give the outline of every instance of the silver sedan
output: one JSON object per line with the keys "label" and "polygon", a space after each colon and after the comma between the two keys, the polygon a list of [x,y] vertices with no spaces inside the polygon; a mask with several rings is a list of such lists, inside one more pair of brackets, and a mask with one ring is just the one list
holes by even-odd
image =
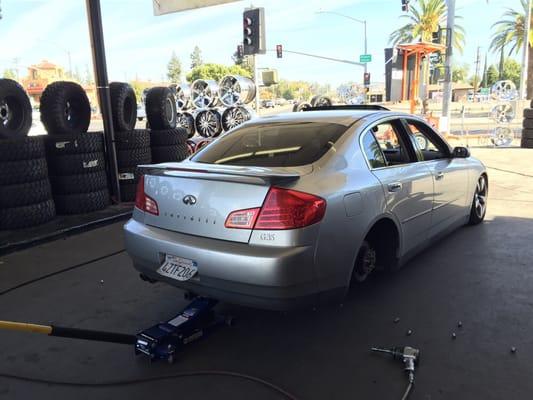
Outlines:
{"label": "silver sedan", "polygon": [[411,257],[444,235],[465,224],[479,224],[484,218],[487,205],[488,177],[484,166],[463,147],[453,148],[423,120],[412,115],[376,109],[311,111],[264,117],[248,122],[221,137],[186,161],[146,166],[139,184],[133,217],[125,226],[126,245],[135,267],[147,281],[162,281],[192,293],[234,303],[269,309],[287,309],[341,299],[354,283],[365,281],[374,270],[396,270]]}

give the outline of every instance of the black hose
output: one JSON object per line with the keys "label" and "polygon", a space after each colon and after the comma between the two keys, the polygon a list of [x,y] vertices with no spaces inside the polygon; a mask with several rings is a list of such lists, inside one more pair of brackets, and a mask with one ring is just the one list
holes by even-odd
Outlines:
{"label": "black hose", "polygon": [[196,371],[178,373],[160,376],[134,379],[130,379],[100,382],[75,382],[61,381],[33,378],[11,374],[0,373],[0,378],[11,379],[26,382],[47,385],[51,385],[73,387],[86,387],[97,388],[102,387],[125,386],[147,383],[151,382],[168,380],[187,377],[202,376],[222,376],[238,378],[261,384],[290,400],[298,400],[297,397],[276,385],[260,378],[236,372],[216,370],[202,370]]}
{"label": "black hose", "polygon": [[46,279],[69,271],[86,266],[87,265],[116,255],[125,252],[125,249],[123,249],[118,251],[81,263],[71,266],[65,268],[54,272],[22,283],[8,289],[4,290],[0,292],[0,297],[13,291],[29,285]]}

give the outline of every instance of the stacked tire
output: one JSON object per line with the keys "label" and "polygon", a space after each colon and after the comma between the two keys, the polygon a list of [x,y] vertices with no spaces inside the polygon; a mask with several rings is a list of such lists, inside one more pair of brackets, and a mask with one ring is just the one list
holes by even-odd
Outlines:
{"label": "stacked tire", "polygon": [[102,209],[110,205],[110,199],[105,164],[103,132],[87,133],[90,122],[91,113],[90,104],[86,94],[81,86],[73,82],[58,81],[47,86],[41,98],[41,120],[49,135],[45,139],[46,154],[48,162],[53,195],[58,215],[64,215],[86,213]]}
{"label": "stacked tire", "polygon": [[137,106],[136,97],[133,89],[129,84],[122,82],[112,82],[110,85],[110,93],[115,134],[115,144],[117,152],[117,159],[121,196],[122,201],[128,202],[134,201],[136,192],[136,186],[140,175],[138,169],[138,165],[151,163],[150,136],[148,130],[135,130],[135,126],[137,119]]}
{"label": "stacked tire", "polygon": [[48,171],[43,140],[42,137],[27,137],[32,121],[32,109],[29,99],[24,90],[16,81],[8,79],[0,79],[0,230],[16,229],[39,225],[55,218],[55,209],[48,177]]}
{"label": "stacked tire", "polygon": [[183,128],[177,128],[177,123],[176,100],[171,90],[166,87],[154,87],[147,92],[146,99],[146,111],[149,124],[151,128],[150,133],[150,139],[152,162],[156,163],[171,162],[176,162],[184,160],[188,155],[187,141],[189,132]]}
{"label": "stacked tire", "polygon": [[521,148],[533,148],[533,100],[530,108],[524,109],[523,117],[524,116],[523,122],[523,126],[521,140]]}

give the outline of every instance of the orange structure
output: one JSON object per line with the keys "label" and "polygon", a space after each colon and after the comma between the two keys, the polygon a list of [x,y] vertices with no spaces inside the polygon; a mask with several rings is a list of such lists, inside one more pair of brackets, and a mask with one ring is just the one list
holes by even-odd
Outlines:
{"label": "orange structure", "polygon": [[[426,42],[419,42],[415,43],[408,43],[397,45],[397,48],[403,52],[403,73],[402,84],[401,101],[410,100],[411,113],[415,113],[416,103],[416,99],[419,98],[420,74],[420,69],[422,58],[427,56],[432,53],[439,51],[443,51],[446,49],[446,45]],[[414,77],[410,85],[409,93],[407,93],[408,59],[411,55],[415,57]]]}

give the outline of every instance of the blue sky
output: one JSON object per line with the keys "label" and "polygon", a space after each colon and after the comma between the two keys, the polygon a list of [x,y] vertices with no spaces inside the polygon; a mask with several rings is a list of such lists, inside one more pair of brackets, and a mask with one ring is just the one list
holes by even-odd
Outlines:
{"label": "blue sky", "polygon": [[[189,69],[191,52],[196,44],[201,48],[204,61],[230,64],[232,55],[238,42],[242,40],[242,10],[251,3],[243,1],[212,7],[154,17],[151,0],[101,0],[109,75],[110,80],[149,79],[159,81],[166,75],[166,65],[173,50],[179,56],[185,69]],[[348,19],[329,14],[316,14],[320,10],[336,11],[368,22],[368,47],[374,61],[368,65],[374,82],[382,82],[384,73],[384,48],[388,46],[389,33],[403,24],[400,0],[272,0],[255,0],[252,5],[265,7],[267,48],[274,49],[276,44],[282,44],[286,49],[357,61],[363,50],[363,26]],[[74,65],[83,74],[87,66],[92,69],[90,48],[84,0],[1,0],[3,18],[0,22],[0,34],[2,38],[2,51],[0,55],[0,71],[14,67],[16,58],[22,76],[26,66],[47,59],[68,67],[68,51]],[[506,7],[520,8],[520,0],[490,0],[489,5],[483,0],[457,0],[457,14],[463,17],[461,23],[466,31],[466,47],[463,55],[457,55],[458,62],[470,64],[473,73],[477,46],[481,46],[482,61],[488,46],[492,24],[499,19]],[[259,66],[277,68],[281,78],[294,80],[300,79],[335,85],[348,81],[362,82],[362,68],[284,53],[283,59],[277,59],[273,51],[259,58]],[[489,54],[489,62],[496,62],[496,56]]]}

